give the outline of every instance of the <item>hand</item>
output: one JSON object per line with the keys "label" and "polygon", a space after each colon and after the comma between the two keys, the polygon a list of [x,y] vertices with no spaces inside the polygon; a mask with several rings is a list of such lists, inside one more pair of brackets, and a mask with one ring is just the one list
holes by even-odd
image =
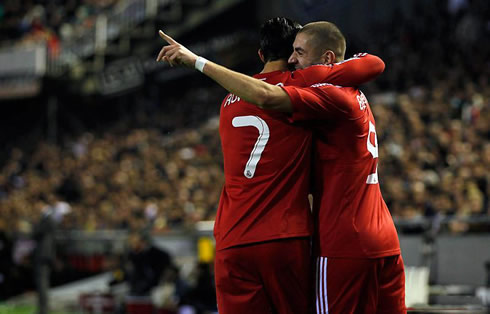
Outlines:
{"label": "hand", "polygon": [[166,34],[161,30],[159,30],[159,34],[161,38],[165,40],[169,45],[163,47],[158,55],[156,61],[158,62],[163,60],[167,62],[172,66],[176,65],[180,65],[188,67],[193,68],[198,57],[198,56],[176,41],[171,37]]}

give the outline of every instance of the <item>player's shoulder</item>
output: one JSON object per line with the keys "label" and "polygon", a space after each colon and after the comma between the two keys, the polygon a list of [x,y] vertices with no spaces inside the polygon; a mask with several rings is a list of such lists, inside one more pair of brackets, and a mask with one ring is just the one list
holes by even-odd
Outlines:
{"label": "player's shoulder", "polygon": [[290,71],[278,71],[280,70],[276,71],[264,73],[255,74],[253,77],[260,80],[267,82],[271,84],[276,84],[282,82],[286,80],[290,77],[291,73]]}
{"label": "player's shoulder", "polygon": [[304,81],[303,79],[299,79],[299,80],[292,77],[292,75],[291,71],[276,71],[274,72],[264,73],[260,75],[255,75],[254,77],[270,84],[278,86],[287,86],[291,85],[296,86],[304,86]]}
{"label": "player's shoulder", "polygon": [[367,98],[362,91],[357,88],[353,87],[341,87],[342,91],[347,94],[347,98],[351,113],[355,115],[362,115],[369,114],[370,110],[369,102]]}
{"label": "player's shoulder", "polygon": [[[335,92],[336,105],[342,108],[343,111],[355,115],[363,113],[368,106],[368,101],[364,94],[358,88],[341,86],[328,83],[318,83],[311,85],[310,90],[314,90],[318,94],[325,96],[329,99],[333,99],[332,96],[333,88]],[[338,91],[341,94],[337,94]]]}

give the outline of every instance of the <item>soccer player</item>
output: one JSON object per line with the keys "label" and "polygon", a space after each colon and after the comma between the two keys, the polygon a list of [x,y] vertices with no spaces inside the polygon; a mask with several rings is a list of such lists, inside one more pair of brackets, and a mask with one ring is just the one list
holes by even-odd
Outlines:
{"label": "soccer player", "polygon": [[[214,231],[216,243],[215,274],[218,307],[219,313],[300,313],[307,308],[310,291],[309,273],[310,269],[310,236],[313,232],[308,200],[309,178],[312,134],[310,130],[292,126],[281,112],[267,112],[243,101],[233,94],[228,94],[220,106],[220,134],[224,159],[225,182],[220,198]],[[285,69],[293,40],[300,25],[285,19],[267,21],[261,28],[261,47],[258,54],[264,62],[264,70],[255,77],[276,85],[284,79],[281,70]]]}
{"label": "soccer player", "polygon": [[[215,233],[217,247],[216,258],[216,280],[218,296],[218,309],[224,313],[239,312],[251,312],[268,313],[270,308],[279,313],[307,313],[308,293],[308,227],[303,235],[289,231],[298,229],[308,212],[306,198],[308,191],[309,153],[308,143],[297,139],[311,136],[307,129],[288,124],[288,116],[261,110],[231,93],[225,99],[221,107],[220,122],[220,131],[225,162],[225,183],[216,220]],[[285,52],[289,57],[290,46],[274,56],[269,51],[278,48],[277,43],[265,41],[262,33],[260,56],[265,63],[264,72],[252,78],[242,75],[252,82],[266,80],[262,84],[307,86],[319,81],[331,81],[336,84],[357,85],[375,77],[383,71],[384,65],[379,58],[368,55],[362,58],[355,58],[345,63],[332,66],[317,66],[293,73],[285,72],[286,64]],[[195,55],[161,32],[161,36],[171,44],[163,48],[157,59],[164,59],[172,64],[201,67]],[[213,63],[206,63],[206,75],[210,64],[219,70],[238,75],[238,82],[232,75],[230,91],[239,91],[240,85],[240,74],[232,72]],[[291,216],[294,212],[302,214],[295,218]],[[256,102],[255,94],[249,99]],[[302,243],[300,249],[296,249],[298,243]],[[208,75],[214,79],[218,77]],[[295,202],[300,205],[294,207]]]}
{"label": "soccer player", "polygon": [[[291,104],[282,111],[292,112],[293,120],[323,120],[327,121],[314,129],[316,135],[313,166],[314,180],[313,186],[315,234],[314,241],[314,252],[317,256],[316,313],[405,313],[405,277],[397,233],[390,214],[380,192],[378,176],[378,146],[374,116],[364,93],[354,88],[343,88],[348,102],[333,102],[328,92],[338,87],[319,86],[305,90],[285,87],[290,103],[284,98],[283,104]],[[346,47],[344,36],[334,24],[326,22],[309,23],[300,30],[293,45],[294,51],[289,60],[298,70],[317,63],[329,63],[343,61]]]}

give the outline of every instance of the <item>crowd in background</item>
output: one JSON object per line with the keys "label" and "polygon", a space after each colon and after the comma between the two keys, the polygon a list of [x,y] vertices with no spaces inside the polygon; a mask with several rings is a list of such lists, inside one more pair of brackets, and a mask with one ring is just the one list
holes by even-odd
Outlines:
{"label": "crowd in background", "polygon": [[46,42],[50,53],[54,55],[58,54],[60,41],[69,40],[79,36],[88,29],[94,26],[97,14],[102,12],[106,12],[116,4],[119,0],[70,0],[66,1],[56,0],[5,0],[0,3],[0,45],[7,46],[14,44],[23,44],[35,42]]}
{"label": "crowd in background", "polygon": [[[381,56],[386,64],[386,72],[375,82],[367,86],[365,91],[375,115],[380,159],[378,170],[383,195],[395,219],[413,219],[451,217],[461,218],[450,223],[447,227],[450,232],[489,231],[489,223],[479,224],[467,219],[473,217],[488,218],[490,214],[490,87],[488,79],[490,75],[490,45],[486,39],[490,37],[489,7],[486,1],[435,1],[416,9],[415,18],[396,18],[392,24],[373,28],[375,34],[364,48],[348,42],[352,52],[366,51]],[[31,153],[21,147],[9,150],[0,169],[0,235],[31,231],[46,206],[61,200],[69,203],[73,209],[64,226],[89,231],[104,229],[139,229],[150,220],[153,232],[164,232],[193,226],[197,221],[214,219],[223,180],[222,158],[216,117],[198,116],[201,99],[186,97],[188,111],[180,113],[193,121],[194,127],[169,134],[156,126],[164,120],[170,123],[178,118],[157,110],[148,116],[145,123],[133,128],[108,127],[102,132],[85,131],[56,144],[42,139]],[[72,12],[62,20],[51,10],[39,10],[38,5],[54,6],[57,1],[24,1],[30,5],[20,8],[17,1],[5,1],[0,8],[1,25],[10,31],[0,33],[9,39],[25,37],[37,28],[36,12],[42,12],[43,25],[63,37],[63,23],[78,24],[72,20],[84,21],[92,4],[112,4],[116,1],[70,1],[56,9]],[[31,20],[21,15],[19,10],[33,12]],[[123,117],[119,125],[127,125],[132,116]]]}
{"label": "crowd in background", "polygon": [[192,227],[197,221],[213,219],[215,213],[223,179],[223,174],[217,126],[211,123],[198,129],[184,131],[169,137],[154,129],[132,129],[120,134],[108,132],[99,139],[89,132],[62,146],[53,145],[46,142],[40,143],[34,154],[27,156],[19,149],[14,149],[0,176],[0,193],[2,212],[0,221],[8,222],[10,228],[27,228],[34,223],[44,207],[61,199],[70,203],[73,214],[66,224],[67,227],[93,231],[99,229],[136,229],[134,216],[144,215],[153,220],[155,231]]}
{"label": "crowd in background", "polygon": [[[386,70],[376,85],[378,91],[394,90],[395,94],[384,94],[381,98],[369,94],[377,123],[378,138],[380,145],[380,178],[384,196],[394,217],[414,218],[427,216],[431,217],[443,215],[462,217],[489,215],[490,175],[490,87],[489,83],[490,65],[488,57],[490,53],[490,44],[482,39],[490,36],[490,8],[487,1],[452,1],[440,0],[429,3],[421,2],[414,9],[414,18],[405,18],[401,15],[385,30],[380,26],[374,28],[380,39],[371,41],[369,50],[382,56],[386,63]],[[471,224],[454,222],[450,227],[452,231],[461,232],[480,228]]]}
{"label": "crowd in background", "polygon": [[[489,108],[490,90],[488,84],[484,89],[475,91],[473,83],[468,83],[463,90],[447,90],[443,85],[431,90],[423,87],[415,87],[406,94],[396,94],[396,98],[391,105],[382,105],[383,97],[372,106],[376,118],[380,151],[379,175],[384,197],[395,218],[416,218],[442,216],[462,218],[488,216],[490,212],[489,204],[490,186],[490,144],[488,140],[490,132],[490,112]],[[469,223],[455,222],[449,226],[452,232],[460,232],[472,230],[476,231],[478,227]],[[488,224],[484,230],[489,230]]]}

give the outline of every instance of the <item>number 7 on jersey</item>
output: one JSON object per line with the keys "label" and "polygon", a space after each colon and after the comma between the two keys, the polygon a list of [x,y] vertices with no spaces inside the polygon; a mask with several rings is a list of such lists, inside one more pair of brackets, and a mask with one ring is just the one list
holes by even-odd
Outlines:
{"label": "number 7 on jersey", "polygon": [[259,132],[258,137],[251,151],[250,156],[245,166],[244,172],[244,176],[249,179],[253,178],[255,173],[256,168],[259,161],[267,143],[270,135],[269,128],[267,124],[264,120],[257,116],[236,116],[232,121],[233,127],[243,127],[252,126],[256,128]]}

